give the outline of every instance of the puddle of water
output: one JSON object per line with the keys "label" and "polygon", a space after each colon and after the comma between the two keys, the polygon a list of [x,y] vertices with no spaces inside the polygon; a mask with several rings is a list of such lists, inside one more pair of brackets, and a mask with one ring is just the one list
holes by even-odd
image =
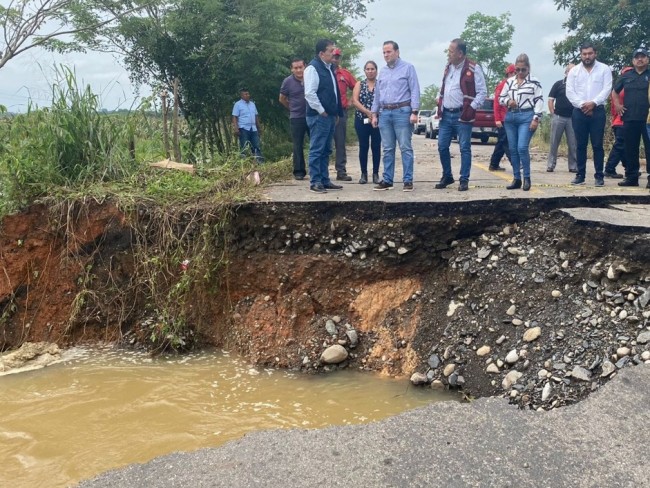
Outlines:
{"label": "puddle of water", "polygon": [[314,376],[275,370],[255,369],[237,357],[224,352],[210,352],[176,358],[151,359],[145,354],[120,351],[89,349],[72,349],[67,362],[43,369],[0,377],[0,458],[3,466],[0,472],[0,486],[25,487],[66,486],[104,471],[131,463],[145,462],[155,457],[175,451],[187,451],[219,445],[253,431],[278,428],[316,428],[334,425],[366,423],[434,402],[457,398],[448,394],[413,388],[408,381],[380,378],[374,375],[350,371]]}

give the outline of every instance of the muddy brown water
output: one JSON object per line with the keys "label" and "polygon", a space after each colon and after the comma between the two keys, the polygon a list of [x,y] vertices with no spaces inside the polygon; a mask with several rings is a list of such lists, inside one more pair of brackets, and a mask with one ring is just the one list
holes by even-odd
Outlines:
{"label": "muddy brown water", "polygon": [[434,402],[457,399],[448,394],[413,388],[407,379],[389,379],[354,371],[341,371],[329,374],[313,376],[276,370],[254,368],[237,356],[221,351],[213,351],[181,357],[152,359],[145,354],[103,349],[76,348],[66,352],[64,362],[42,369],[0,377],[0,486],[23,487],[45,487],[68,486],[106,470],[133,463],[143,462],[167,453],[217,446],[255,430],[285,428],[317,428],[335,425],[366,423]]}

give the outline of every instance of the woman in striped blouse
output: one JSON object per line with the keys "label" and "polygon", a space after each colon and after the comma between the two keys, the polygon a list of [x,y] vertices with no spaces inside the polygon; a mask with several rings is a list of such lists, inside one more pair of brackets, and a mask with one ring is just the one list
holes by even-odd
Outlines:
{"label": "woman in striped blouse", "polygon": [[[530,63],[527,54],[521,54],[516,58],[515,67],[516,75],[508,80],[501,91],[499,103],[508,109],[504,124],[511,154],[511,162],[513,170],[513,180],[506,188],[510,190],[522,188],[525,192],[531,188],[530,171],[530,160],[529,143],[537,127],[542,114],[543,106],[543,97],[541,85],[537,79],[530,76]],[[522,187],[521,171],[523,167],[523,185]]]}

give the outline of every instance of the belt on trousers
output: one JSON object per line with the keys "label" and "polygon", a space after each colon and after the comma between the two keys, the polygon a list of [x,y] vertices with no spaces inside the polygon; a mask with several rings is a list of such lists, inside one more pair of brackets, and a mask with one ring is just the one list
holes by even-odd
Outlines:
{"label": "belt on trousers", "polygon": [[521,112],[526,112],[535,110],[532,108],[508,108],[508,111],[511,112],[517,112],[515,113]]}
{"label": "belt on trousers", "polygon": [[457,113],[461,111],[461,108],[447,108],[443,106],[443,114],[444,112],[453,113]]}
{"label": "belt on trousers", "polygon": [[381,105],[381,108],[387,110],[392,110],[408,106],[410,106],[411,101],[403,101],[405,102],[401,102],[393,104],[387,104]]}

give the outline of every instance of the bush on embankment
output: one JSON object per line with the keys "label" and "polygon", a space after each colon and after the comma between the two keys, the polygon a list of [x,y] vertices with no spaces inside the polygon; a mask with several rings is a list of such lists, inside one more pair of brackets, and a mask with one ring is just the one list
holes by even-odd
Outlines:
{"label": "bush on embankment", "polygon": [[[42,264],[30,256],[24,256],[30,264],[31,273],[7,262],[0,271],[0,328],[3,338],[13,326],[19,339],[0,344],[0,349],[13,346],[29,338],[29,326],[34,327],[40,310],[33,308],[33,298],[42,279],[41,270],[49,269],[50,260],[60,260],[60,266],[77,270],[69,319],[65,324],[45,323],[50,328],[58,326],[67,334],[101,317],[102,327],[125,331],[144,316],[149,318],[146,340],[153,348],[188,348],[192,322],[187,316],[186,298],[199,285],[209,287],[217,283],[225,249],[224,231],[230,218],[234,204],[259,199],[260,189],[249,176],[253,170],[261,170],[263,183],[290,176],[290,162],[286,160],[258,167],[252,159],[241,159],[238,154],[215,154],[210,161],[196,161],[193,173],[155,169],[147,164],[164,158],[160,121],[142,108],[124,115],[106,115],[99,107],[99,99],[88,88],[80,90],[72,72],[64,70],[64,82],[54,86],[52,106],[45,109],[30,108],[27,113],[3,120],[0,124],[3,144],[0,148],[0,218],[39,202],[46,210],[41,227],[48,230],[44,237],[50,250]],[[124,229],[118,230],[128,247],[124,250],[132,262],[126,273],[118,277],[113,262],[103,259],[112,252],[106,240],[106,231],[86,242],[80,232],[93,218],[92,213],[109,201],[124,219]],[[5,243],[16,260],[18,255],[30,251],[22,239],[29,240],[35,232],[29,231],[27,236]],[[181,272],[184,260],[193,264]],[[0,221],[0,226],[6,231],[6,221]]]}

